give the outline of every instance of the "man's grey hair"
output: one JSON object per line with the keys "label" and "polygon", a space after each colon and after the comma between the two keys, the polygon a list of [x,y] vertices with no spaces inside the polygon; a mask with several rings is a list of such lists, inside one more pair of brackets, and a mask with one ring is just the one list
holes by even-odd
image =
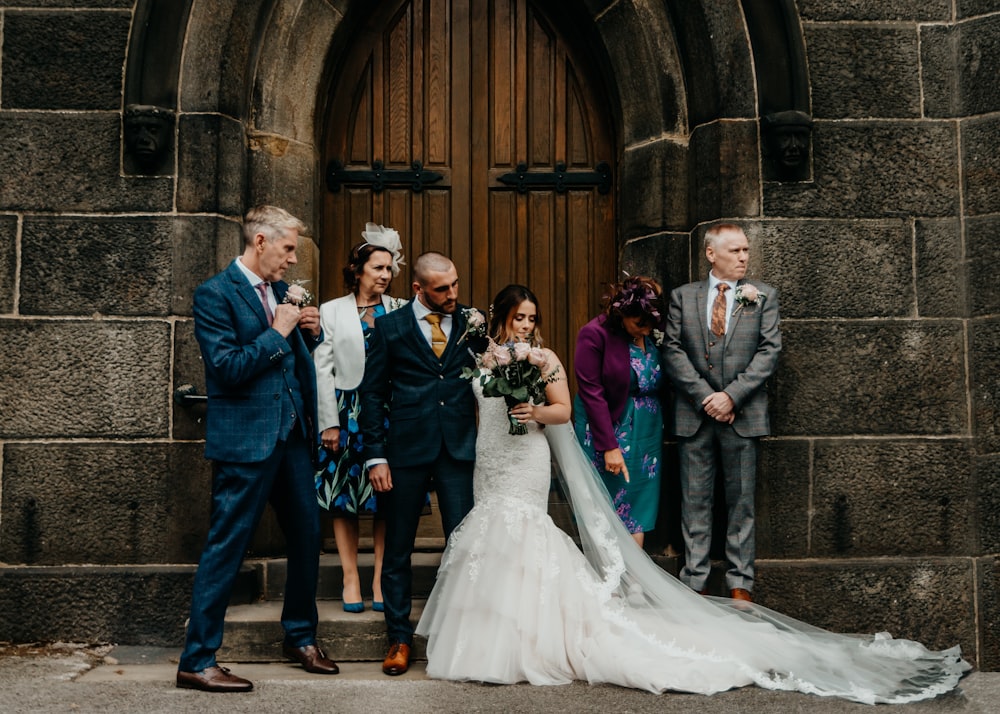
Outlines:
{"label": "man's grey hair", "polygon": [[737,232],[745,235],[742,227],[733,223],[723,223],[712,226],[706,230],[704,237],[704,248],[714,247],[723,233],[730,232]]}
{"label": "man's grey hair", "polygon": [[280,207],[268,205],[262,205],[250,209],[244,218],[242,230],[244,239],[246,245],[253,245],[254,236],[259,233],[264,235],[269,242],[273,242],[292,230],[302,234],[307,231],[306,225],[299,219]]}

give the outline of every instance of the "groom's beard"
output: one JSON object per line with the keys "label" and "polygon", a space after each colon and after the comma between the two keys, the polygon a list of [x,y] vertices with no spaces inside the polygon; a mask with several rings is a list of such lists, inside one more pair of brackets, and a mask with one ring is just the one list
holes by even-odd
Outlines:
{"label": "groom's beard", "polygon": [[446,300],[440,303],[434,301],[426,291],[424,294],[425,304],[431,311],[447,314],[451,314],[455,312],[458,303],[457,298],[454,300]]}

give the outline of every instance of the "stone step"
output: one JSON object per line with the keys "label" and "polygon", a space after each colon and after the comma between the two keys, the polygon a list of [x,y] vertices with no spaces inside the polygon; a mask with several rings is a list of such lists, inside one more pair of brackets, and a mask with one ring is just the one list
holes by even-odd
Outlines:
{"label": "stone step", "polygon": [[[287,561],[283,557],[253,562],[258,574],[258,590],[260,599],[267,601],[282,600],[284,596],[284,587],[287,569]],[[441,557],[441,550],[414,551],[411,560],[413,575],[413,597],[426,597],[432,588]],[[321,601],[330,600],[339,602],[342,598],[343,582],[340,558],[335,554],[325,553],[320,556],[319,580],[317,587],[317,599]],[[372,582],[374,570],[374,554],[362,551],[358,553],[358,567],[362,589],[362,595],[368,602],[369,607],[372,594]]]}
{"label": "stone step", "polygon": [[[374,553],[365,551],[366,544],[362,541],[358,556],[359,570],[366,610],[362,613],[344,613],[342,598],[342,574],[339,555],[324,552],[320,557],[320,571],[317,592],[317,605],[319,620],[317,635],[319,641],[335,661],[379,661],[384,658],[387,645],[383,613],[371,610],[371,585],[374,568]],[[222,661],[241,662],[267,662],[281,660],[283,633],[280,620],[287,561],[282,557],[252,562],[258,577],[259,601],[247,604],[231,604],[227,611],[224,642],[218,656]],[[413,608],[411,616],[414,623],[418,621],[426,598],[433,587],[443,548],[443,540],[430,538],[418,541],[411,559],[413,576]],[[413,658],[424,658],[425,643],[418,638],[414,643]]]}
{"label": "stone step", "polygon": [[[321,556],[319,594],[317,602],[319,617],[318,640],[335,661],[379,661],[384,657],[387,644],[383,613],[372,611],[370,589],[373,555],[361,552],[359,558],[366,608],[363,613],[347,613],[343,611],[341,598],[341,575],[339,557],[327,553]],[[268,598],[249,604],[232,604],[227,611],[224,643],[218,654],[220,660],[228,662],[263,662],[280,661],[283,636],[280,619],[282,605],[281,594],[286,564],[281,558],[254,563]],[[413,607],[411,618],[416,625],[433,585],[441,556],[441,552],[415,552],[413,556]],[[716,566],[709,586],[713,594],[722,594],[724,571]],[[656,556],[655,560],[660,567],[676,575],[678,571],[678,558]],[[418,637],[414,643],[413,658],[425,658],[425,642]]]}
{"label": "stone step", "polygon": [[[380,661],[385,657],[387,645],[384,613],[371,611],[370,601],[366,601],[366,610],[362,613],[345,613],[341,601],[321,600],[317,602],[319,615],[317,638],[329,656],[336,661]],[[225,634],[223,644],[217,655],[221,662],[266,662],[282,660],[283,631],[280,622],[282,603],[278,601],[264,601],[253,604],[230,606],[226,615]],[[425,659],[425,640],[416,637],[412,655],[414,659]],[[412,619],[415,625],[422,612],[425,599],[413,600]]]}

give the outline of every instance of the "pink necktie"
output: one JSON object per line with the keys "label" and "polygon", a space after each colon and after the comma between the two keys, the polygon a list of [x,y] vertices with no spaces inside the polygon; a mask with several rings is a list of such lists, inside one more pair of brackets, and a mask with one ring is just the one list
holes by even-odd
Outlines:
{"label": "pink necktie", "polygon": [[267,291],[268,283],[266,282],[260,282],[255,286],[260,294],[267,320],[269,326],[273,324],[273,314],[269,304]]}

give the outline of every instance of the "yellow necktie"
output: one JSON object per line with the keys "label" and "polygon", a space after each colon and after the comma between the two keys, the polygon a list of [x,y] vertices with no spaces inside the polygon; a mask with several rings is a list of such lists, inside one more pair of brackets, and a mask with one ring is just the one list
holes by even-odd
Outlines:
{"label": "yellow necktie", "polygon": [[435,313],[430,313],[423,318],[431,324],[431,346],[436,356],[440,358],[443,354],[447,345],[447,338],[440,325],[442,315]]}
{"label": "yellow necktie", "polygon": [[722,336],[725,332],[726,313],[727,309],[725,291],[730,287],[725,281],[718,283],[718,292],[713,304],[711,324],[711,331],[718,336]]}

